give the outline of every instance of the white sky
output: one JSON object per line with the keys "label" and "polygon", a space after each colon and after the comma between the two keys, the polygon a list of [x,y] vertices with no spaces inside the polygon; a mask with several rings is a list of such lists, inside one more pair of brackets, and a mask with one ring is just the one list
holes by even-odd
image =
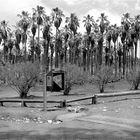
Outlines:
{"label": "white sky", "polygon": [[[0,0],[0,21],[4,20],[9,21],[9,24],[15,24],[16,20],[17,22],[17,16],[15,16],[23,11],[23,10],[26,11],[32,12],[32,8],[34,8],[38,5],[45,7],[46,12],[49,16],[49,14],[52,8],[58,7],[63,10],[64,14],[67,16],[69,16],[72,12],[76,13],[76,14],[81,20],[82,21],[83,16],[84,16],[88,14],[92,15],[96,20],[99,17],[101,12],[105,12],[105,13],[112,24],[116,24],[115,23],[119,24],[122,14],[128,12],[133,16],[139,14],[140,14],[140,0]],[[81,25],[80,30],[83,31],[83,25]]]}

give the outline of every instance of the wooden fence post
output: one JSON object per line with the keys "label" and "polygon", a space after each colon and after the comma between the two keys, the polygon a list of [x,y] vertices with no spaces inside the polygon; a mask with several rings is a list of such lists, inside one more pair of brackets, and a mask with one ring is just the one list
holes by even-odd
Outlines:
{"label": "wooden fence post", "polygon": [[0,102],[0,106],[3,106],[3,102]]}
{"label": "wooden fence post", "polygon": [[24,103],[26,102],[22,100],[21,103],[21,107],[27,107],[26,103]]}
{"label": "wooden fence post", "polygon": [[97,95],[94,95],[92,98],[92,104],[97,104]]}
{"label": "wooden fence post", "polygon": [[63,107],[61,108],[66,107],[66,100],[64,100],[60,102],[60,107]]}

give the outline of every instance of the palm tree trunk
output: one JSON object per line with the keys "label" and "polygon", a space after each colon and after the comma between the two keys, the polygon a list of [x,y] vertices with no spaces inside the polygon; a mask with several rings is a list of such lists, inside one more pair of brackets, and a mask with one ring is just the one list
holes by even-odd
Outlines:
{"label": "palm tree trunk", "polygon": [[137,58],[137,49],[138,39],[136,39],[135,46],[135,66],[136,68]]}
{"label": "palm tree trunk", "polygon": [[46,66],[47,73],[49,70],[49,47],[50,43],[51,42],[47,41],[47,45],[46,54],[46,59],[47,65],[46,63],[47,68]]}
{"label": "palm tree trunk", "polygon": [[69,62],[71,65],[71,55],[72,55],[71,51],[72,51],[71,47],[69,47]]}
{"label": "palm tree trunk", "polygon": [[72,64],[76,64],[74,63],[75,61],[75,57],[76,53],[75,55],[76,50],[75,41],[75,35],[74,38],[74,45],[72,49]]}
{"label": "palm tree trunk", "polygon": [[89,41],[89,36],[88,34],[87,47],[87,70],[91,71],[90,70],[90,51],[91,51],[89,47],[90,42]]}
{"label": "palm tree trunk", "polygon": [[134,43],[131,49],[131,68],[133,68],[134,64]]}
{"label": "palm tree trunk", "polygon": [[45,41],[44,46],[44,64],[46,68],[46,72],[50,71],[49,70],[49,65],[48,54],[49,46],[49,42],[45,40],[43,41]]}
{"label": "palm tree trunk", "polygon": [[12,60],[12,51],[11,53],[12,49],[10,49],[9,56],[9,61],[11,64]]}
{"label": "palm tree trunk", "polygon": [[119,73],[121,73],[121,56],[120,54],[118,60],[119,58]]}
{"label": "palm tree trunk", "polygon": [[131,50],[129,48],[129,71],[131,68]]}
{"label": "palm tree trunk", "polygon": [[7,54],[6,48],[5,41],[4,41],[3,45],[4,43],[3,49],[4,55],[3,53],[4,57],[4,61],[7,62],[6,56]]}
{"label": "palm tree trunk", "polygon": [[101,45],[100,48],[101,46],[100,51],[100,65],[102,65],[102,59],[103,47],[103,32],[102,35]]}
{"label": "palm tree trunk", "polygon": [[116,49],[116,45],[114,41],[114,46],[115,58],[115,78],[117,75],[117,60]]}
{"label": "palm tree trunk", "polygon": [[60,70],[64,69],[63,68],[63,56],[60,56]]}
{"label": "palm tree trunk", "polygon": [[89,47],[88,45],[87,54],[87,71],[88,69],[90,72],[90,67],[89,69],[90,63],[90,52]]}
{"label": "palm tree trunk", "polygon": [[34,49],[34,34],[33,37],[33,45],[31,54],[32,58],[32,62],[36,61],[35,60]]}
{"label": "palm tree trunk", "polygon": [[125,43],[124,41],[123,48],[123,75],[125,75],[125,71],[126,59],[126,48]]}
{"label": "palm tree trunk", "polygon": [[128,66],[129,61],[128,54],[128,48],[126,51],[126,73],[128,73],[128,68],[129,64]]}
{"label": "palm tree trunk", "polygon": [[72,64],[74,64],[75,53],[75,49],[73,45],[72,51],[71,60]]}
{"label": "palm tree trunk", "polygon": [[[40,47],[40,25],[38,23],[38,44],[37,42],[38,46],[39,47]],[[38,56],[38,60],[40,61],[40,56]],[[40,49],[41,48],[39,48],[39,49]]]}
{"label": "palm tree trunk", "polygon": [[59,64],[59,60],[57,59],[59,59],[58,55],[58,51],[57,38],[57,32],[58,34],[57,29],[56,27],[56,35],[55,48],[55,68],[58,68],[59,66],[58,62]]}
{"label": "palm tree trunk", "polygon": [[25,50],[24,55],[25,59],[24,57],[26,63],[27,59],[27,51],[26,44],[26,40],[24,44],[25,46]]}
{"label": "palm tree trunk", "polygon": [[102,64],[102,54],[103,44],[102,40],[99,40],[98,45],[97,57],[98,63],[98,68],[96,69],[100,69],[100,68]]}
{"label": "palm tree trunk", "polygon": [[75,46],[74,51],[74,58],[73,62],[76,66],[77,56],[76,52],[77,50],[77,46]]}
{"label": "palm tree trunk", "polygon": [[53,53],[51,51],[51,71],[53,68]]}
{"label": "palm tree trunk", "polygon": [[83,70],[86,71],[86,60],[87,54],[86,50],[83,50]]}
{"label": "palm tree trunk", "polygon": [[111,42],[109,40],[108,45],[108,50],[106,52],[105,61],[105,65],[109,66],[109,55],[111,48],[110,46]]}
{"label": "palm tree trunk", "polygon": [[94,63],[94,73],[96,73],[98,65],[97,67],[97,47],[94,52],[94,59],[93,57]]}
{"label": "palm tree trunk", "polygon": [[67,63],[67,42],[65,40],[65,50],[64,55],[65,59],[65,63]]}
{"label": "palm tree trunk", "polygon": [[91,56],[90,54],[91,58],[91,75],[93,75],[93,50],[91,50]]}
{"label": "palm tree trunk", "polygon": [[38,25],[38,46],[40,42],[40,25]]}

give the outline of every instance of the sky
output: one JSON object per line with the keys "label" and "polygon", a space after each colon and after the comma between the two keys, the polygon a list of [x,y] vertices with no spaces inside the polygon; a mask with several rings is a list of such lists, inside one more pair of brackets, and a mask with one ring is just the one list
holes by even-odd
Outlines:
{"label": "sky", "polygon": [[[108,17],[108,18],[112,24],[116,24],[120,25],[121,17],[123,13],[129,12],[131,16],[133,16],[139,14],[140,14],[140,0],[0,0],[1,4],[0,5],[0,21],[4,20],[8,21],[10,25],[13,25],[18,20],[17,15],[18,14],[22,12],[23,10],[26,11],[32,12],[32,8],[34,8],[38,5],[45,7],[46,14],[50,14],[52,8],[58,7],[63,11],[66,16],[69,16],[71,12],[72,13],[75,13],[79,18],[82,23],[83,18],[84,15],[85,17],[88,13],[89,14],[93,16],[95,20],[99,17],[102,12],[104,12]],[[82,31],[83,29],[83,24],[81,24],[80,30]]]}

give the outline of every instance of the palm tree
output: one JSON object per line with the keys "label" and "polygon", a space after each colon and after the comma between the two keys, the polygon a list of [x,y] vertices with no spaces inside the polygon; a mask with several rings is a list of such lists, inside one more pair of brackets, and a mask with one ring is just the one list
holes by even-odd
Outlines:
{"label": "palm tree", "polygon": [[37,47],[36,49],[38,53],[38,58],[40,62],[40,48],[41,50],[40,41],[40,27],[43,23],[43,17],[45,14],[45,12],[44,7],[38,5],[36,9],[34,7],[33,10],[34,12],[36,17],[38,32],[37,44],[36,48]]}
{"label": "palm tree", "polygon": [[119,74],[121,74],[122,70],[121,71],[122,65],[122,57],[123,53],[122,48],[122,46],[119,42],[119,47],[117,51],[118,55],[118,59],[119,67]]}
{"label": "palm tree", "polygon": [[84,16],[84,21],[83,19],[84,25],[84,26],[86,29],[87,34],[89,35],[91,32],[92,25],[95,23],[93,17],[94,16],[86,15],[88,16]]}
{"label": "palm tree", "polygon": [[[43,18],[45,11],[44,12],[44,7],[38,5],[36,9],[33,9],[36,14],[37,24],[38,28],[38,32],[37,45],[35,48],[36,53],[38,57],[39,62],[40,60],[41,49],[40,40],[40,27],[43,23]],[[45,65],[44,74],[44,90],[43,94],[44,98],[44,110],[46,110],[46,67]],[[43,41],[43,47],[46,46],[46,41]]]}
{"label": "palm tree", "polygon": [[125,75],[125,69],[126,65],[125,67],[126,63],[126,47],[125,42],[126,36],[126,32],[122,30],[121,37],[121,41],[123,45],[123,75]]}
{"label": "palm tree", "polygon": [[55,39],[56,37],[55,50],[55,67],[58,68],[58,64],[59,62],[58,57],[59,59],[58,54],[58,48],[59,46],[57,44],[58,34],[59,28],[62,22],[62,17],[64,17],[63,11],[57,7],[53,9],[52,10],[52,15],[54,23],[54,25],[56,29],[56,35]]}
{"label": "palm tree", "polygon": [[86,44],[87,50],[87,70],[89,70],[90,62],[90,49],[91,37],[90,36],[92,25],[96,24],[95,23],[93,17],[89,15],[85,16],[87,17],[84,16],[84,21],[83,19],[84,25],[85,29],[86,27],[87,36],[87,40]]}
{"label": "palm tree", "polygon": [[127,46],[127,41],[129,37],[129,31],[131,22],[130,21],[130,14],[128,13],[124,14],[123,13],[122,22],[121,20],[122,27],[121,40],[123,44],[123,75],[125,75],[125,73],[126,69],[125,71],[126,63],[127,62],[126,59],[127,52],[126,54]]}
{"label": "palm tree", "polygon": [[53,61],[54,49],[54,42],[53,44],[52,39],[50,43],[51,56],[51,61],[50,59],[51,63],[50,61],[51,69],[52,71],[53,67]]}
{"label": "palm tree", "polygon": [[[61,32],[59,32],[59,33],[56,40],[57,44],[55,44],[57,48],[57,52],[59,57],[58,57],[60,61],[59,60],[60,64],[60,69],[62,69],[63,65],[64,52],[63,43],[63,37]],[[59,67],[59,64],[58,65]]]}
{"label": "palm tree", "polygon": [[9,30],[8,25],[6,21],[4,20],[2,21],[1,21],[0,25],[0,29],[1,35],[3,42],[3,44],[4,48],[3,46],[4,57],[4,61],[7,61],[8,49],[8,47],[6,43],[8,38],[8,33],[10,29]]}
{"label": "palm tree", "polygon": [[97,39],[98,44],[97,51],[97,64],[98,62],[97,66],[98,64],[97,69],[100,69],[100,67],[102,64],[102,57],[103,47],[103,43],[104,39],[102,34],[100,32],[98,35],[98,41]]}
{"label": "palm tree", "polygon": [[106,37],[106,41],[107,39],[108,44],[105,49],[105,54],[106,52],[105,57],[105,64],[108,65],[109,65],[109,55],[111,47],[112,31],[112,27],[110,25],[107,30]]}
{"label": "palm tree", "polygon": [[70,37],[70,31],[68,26],[66,24],[65,26],[62,32],[63,32],[62,35],[63,33],[64,41],[64,58],[66,64],[67,62],[67,52],[68,46],[67,42],[68,44],[68,40]]}
{"label": "palm tree", "polygon": [[82,44],[83,44],[82,47],[82,60],[83,70],[86,71],[87,57],[87,49],[86,45],[87,41],[87,35],[83,35]]}
{"label": "palm tree", "polygon": [[116,46],[116,42],[118,38],[119,32],[117,27],[116,24],[113,26],[112,33],[112,40],[114,44],[114,48],[115,62],[115,78],[117,75],[117,59]]}
{"label": "palm tree", "polygon": [[[95,47],[91,49],[95,50],[94,51],[93,54],[94,52],[94,61],[95,65],[94,69],[95,73],[98,69],[99,63],[98,65],[99,57],[98,59],[99,55],[99,49],[98,45],[99,41],[102,37],[101,32],[100,34],[100,29],[97,23],[97,22],[93,25],[93,29],[91,35],[91,43],[93,41],[94,44],[95,42]],[[92,48],[92,45],[91,46]]]}
{"label": "palm tree", "polygon": [[127,60],[128,58],[127,66],[128,70],[132,68],[134,67],[132,66],[133,64],[133,57],[134,57],[133,53],[134,53],[133,49],[133,45],[132,32],[131,28],[130,27],[129,35],[127,43],[127,58],[128,56]]}
{"label": "palm tree", "polygon": [[36,17],[35,13],[33,13],[31,21],[32,23],[31,27],[32,37],[32,45],[31,52],[32,62],[36,61],[35,60],[35,56],[34,54],[35,48],[35,44],[34,46],[35,42],[35,38],[37,26],[36,23]]}
{"label": "palm tree", "polygon": [[51,30],[52,22],[49,16],[45,16],[44,19],[44,21],[43,26],[44,24],[43,31],[43,36],[44,42],[43,40],[44,54],[44,63],[46,67],[47,72],[49,69],[49,60],[48,59],[49,57],[48,52],[49,54],[49,49],[51,37]]}
{"label": "palm tree", "polygon": [[138,15],[135,17],[135,21],[134,24],[136,37],[135,44],[135,65],[136,67],[137,54],[137,46],[140,32],[140,15]]}
{"label": "palm tree", "polygon": [[13,58],[13,62],[16,61],[17,63],[17,57],[19,57],[20,51],[20,45],[22,36],[22,32],[21,28],[17,25],[13,27],[15,27],[14,33],[15,37],[15,44],[14,42],[16,53],[15,51],[15,56],[12,56],[16,58]]}
{"label": "palm tree", "polygon": [[72,34],[70,34],[69,41],[68,40],[69,50],[69,63],[73,64],[71,63],[73,63],[74,53],[73,55],[74,49],[74,44],[75,46],[74,37],[73,38]]}
{"label": "palm tree", "polygon": [[[131,47],[131,66],[133,68],[134,65],[134,47],[133,47],[136,41],[136,32],[135,32],[135,24],[134,23],[133,24],[131,24],[130,35],[131,36],[132,47]],[[137,52],[135,52],[136,54]],[[135,60],[137,60],[135,59]],[[136,63],[135,64],[136,65]],[[135,61],[136,62],[136,61]]]}
{"label": "palm tree", "polygon": [[19,13],[18,16],[20,19],[17,24],[19,24],[17,25],[21,28],[22,32],[22,42],[24,49],[24,59],[26,62],[27,56],[26,57],[27,51],[26,45],[27,39],[27,31],[30,25],[30,20],[28,12],[24,11],[22,11],[21,16]]}
{"label": "palm tree", "polygon": [[70,17],[66,17],[66,24],[67,22],[70,29],[73,33],[75,35],[77,32],[77,30],[79,26],[79,21],[77,16],[73,13],[71,13]]}
{"label": "palm tree", "polygon": [[10,64],[12,60],[12,50],[14,45],[14,41],[12,37],[13,35],[13,33],[11,32],[9,32],[7,43],[8,48],[9,52],[9,58],[8,56],[9,60]]}
{"label": "palm tree", "polygon": [[[70,36],[71,43],[68,43],[72,45],[70,45],[70,49],[71,49],[73,50],[68,50],[72,53],[70,54],[74,56],[75,48],[76,46],[74,40],[75,42],[75,36],[77,32],[77,30],[79,26],[79,21],[77,16],[73,13],[71,13],[70,17],[66,17],[66,23],[67,23],[69,28],[71,31],[71,38]],[[72,63],[74,63],[74,59],[72,59]]]}
{"label": "palm tree", "polygon": [[80,55],[79,57],[80,51],[80,46],[82,39],[82,34],[78,33],[75,35],[75,41],[74,39],[75,44],[74,55],[74,64],[77,64],[78,66],[79,59]]}
{"label": "palm tree", "polygon": [[102,58],[103,46],[104,36],[103,36],[106,29],[109,24],[109,21],[107,19],[107,15],[106,17],[104,13],[101,13],[101,16],[99,17],[100,23],[99,25],[100,29],[101,37],[98,41],[99,48],[98,49],[99,53],[98,51],[99,55],[98,53],[99,57],[97,58],[99,58],[98,63],[99,61],[99,66],[103,65],[102,64]]}
{"label": "palm tree", "polygon": [[91,75],[93,75],[93,55],[95,58],[95,53],[94,55],[95,49],[95,37],[93,33],[89,36],[91,37],[91,42],[90,40],[91,46]]}

